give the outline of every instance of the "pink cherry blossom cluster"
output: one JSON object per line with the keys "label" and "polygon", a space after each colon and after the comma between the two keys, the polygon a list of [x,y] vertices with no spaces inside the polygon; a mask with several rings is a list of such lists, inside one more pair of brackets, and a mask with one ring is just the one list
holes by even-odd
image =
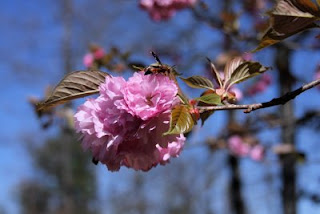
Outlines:
{"label": "pink cherry blossom cluster", "polygon": [[270,75],[265,73],[265,74],[262,75],[261,78],[248,88],[247,91],[248,95],[253,96],[259,93],[261,93],[263,92],[271,85],[272,81],[271,77]]}
{"label": "pink cherry blossom cluster", "polygon": [[247,143],[245,143],[241,137],[237,135],[232,135],[228,140],[228,147],[231,153],[236,156],[243,157],[249,157],[253,160],[258,161],[262,161],[264,157],[264,148],[263,146],[258,144],[253,146],[252,146]]}
{"label": "pink cherry blossom cluster", "polygon": [[86,54],[83,58],[83,64],[88,68],[92,67],[95,61],[96,60],[100,60],[104,57],[105,53],[105,50],[103,48],[99,47],[95,47],[91,52]]}
{"label": "pink cherry blossom cluster", "polygon": [[165,165],[171,157],[177,157],[183,148],[185,140],[184,134],[162,136],[169,129],[170,115],[171,109],[180,102],[177,96],[178,89],[176,83],[163,74],[145,75],[142,71],[131,76],[127,81],[121,77],[107,77],[104,83],[100,85],[100,96],[95,99],[90,99],[80,106],[75,116],[75,125],[77,132],[82,133],[83,140],[82,144],[85,149],[91,150],[95,161],[99,161],[107,166],[110,171],[118,171],[121,166],[146,171],[159,164]]}
{"label": "pink cherry blossom cluster", "polygon": [[190,7],[194,4],[195,4],[197,0],[140,0],[140,7],[148,12],[151,18],[156,21],[166,20],[170,18],[175,14],[177,10],[179,10]]}

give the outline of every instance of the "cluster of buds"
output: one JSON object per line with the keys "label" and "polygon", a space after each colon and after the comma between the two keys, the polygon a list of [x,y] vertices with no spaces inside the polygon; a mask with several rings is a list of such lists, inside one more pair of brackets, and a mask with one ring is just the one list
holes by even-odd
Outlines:
{"label": "cluster of buds", "polygon": [[97,66],[104,57],[105,55],[105,51],[102,47],[95,45],[91,45],[90,48],[90,53],[88,53],[84,56],[83,60],[83,64],[88,68],[90,68],[97,67]]}
{"label": "cluster of buds", "polygon": [[130,62],[128,62],[129,52],[125,52],[123,53],[119,51],[117,47],[112,47],[107,51],[101,47],[97,45],[90,45],[89,49],[89,53],[86,54],[83,58],[83,63],[87,69],[91,70],[100,69],[101,67],[105,67],[109,70],[116,72],[121,72],[127,68],[129,66]]}

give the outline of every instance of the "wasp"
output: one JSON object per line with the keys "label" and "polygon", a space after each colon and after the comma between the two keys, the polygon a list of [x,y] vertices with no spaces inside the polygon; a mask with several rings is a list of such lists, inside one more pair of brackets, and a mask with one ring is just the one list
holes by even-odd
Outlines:
{"label": "wasp", "polygon": [[152,56],[155,58],[156,62],[157,63],[152,64],[144,69],[145,71],[144,75],[155,74],[162,74],[169,75],[170,73],[175,74],[176,74],[176,72],[173,67],[170,66],[165,64],[162,64],[158,56],[153,52],[151,52]]}

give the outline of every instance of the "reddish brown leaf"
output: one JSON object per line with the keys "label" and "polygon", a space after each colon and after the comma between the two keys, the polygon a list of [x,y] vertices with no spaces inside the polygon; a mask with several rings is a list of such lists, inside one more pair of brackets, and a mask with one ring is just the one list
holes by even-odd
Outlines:
{"label": "reddish brown leaf", "polygon": [[73,72],[65,76],[55,88],[52,92],[50,96],[43,102],[37,104],[37,111],[43,111],[55,106],[77,98],[83,97],[94,94],[99,92],[99,85],[105,81],[105,77],[109,75],[108,73],[96,70],[91,71],[79,71]]}

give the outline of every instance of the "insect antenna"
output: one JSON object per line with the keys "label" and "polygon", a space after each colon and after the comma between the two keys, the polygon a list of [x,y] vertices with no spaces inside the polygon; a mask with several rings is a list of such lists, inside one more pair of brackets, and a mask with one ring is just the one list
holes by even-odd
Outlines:
{"label": "insect antenna", "polygon": [[162,64],[158,56],[157,57],[157,53],[156,55],[152,50],[151,53],[152,55],[159,64],[162,65]]}

